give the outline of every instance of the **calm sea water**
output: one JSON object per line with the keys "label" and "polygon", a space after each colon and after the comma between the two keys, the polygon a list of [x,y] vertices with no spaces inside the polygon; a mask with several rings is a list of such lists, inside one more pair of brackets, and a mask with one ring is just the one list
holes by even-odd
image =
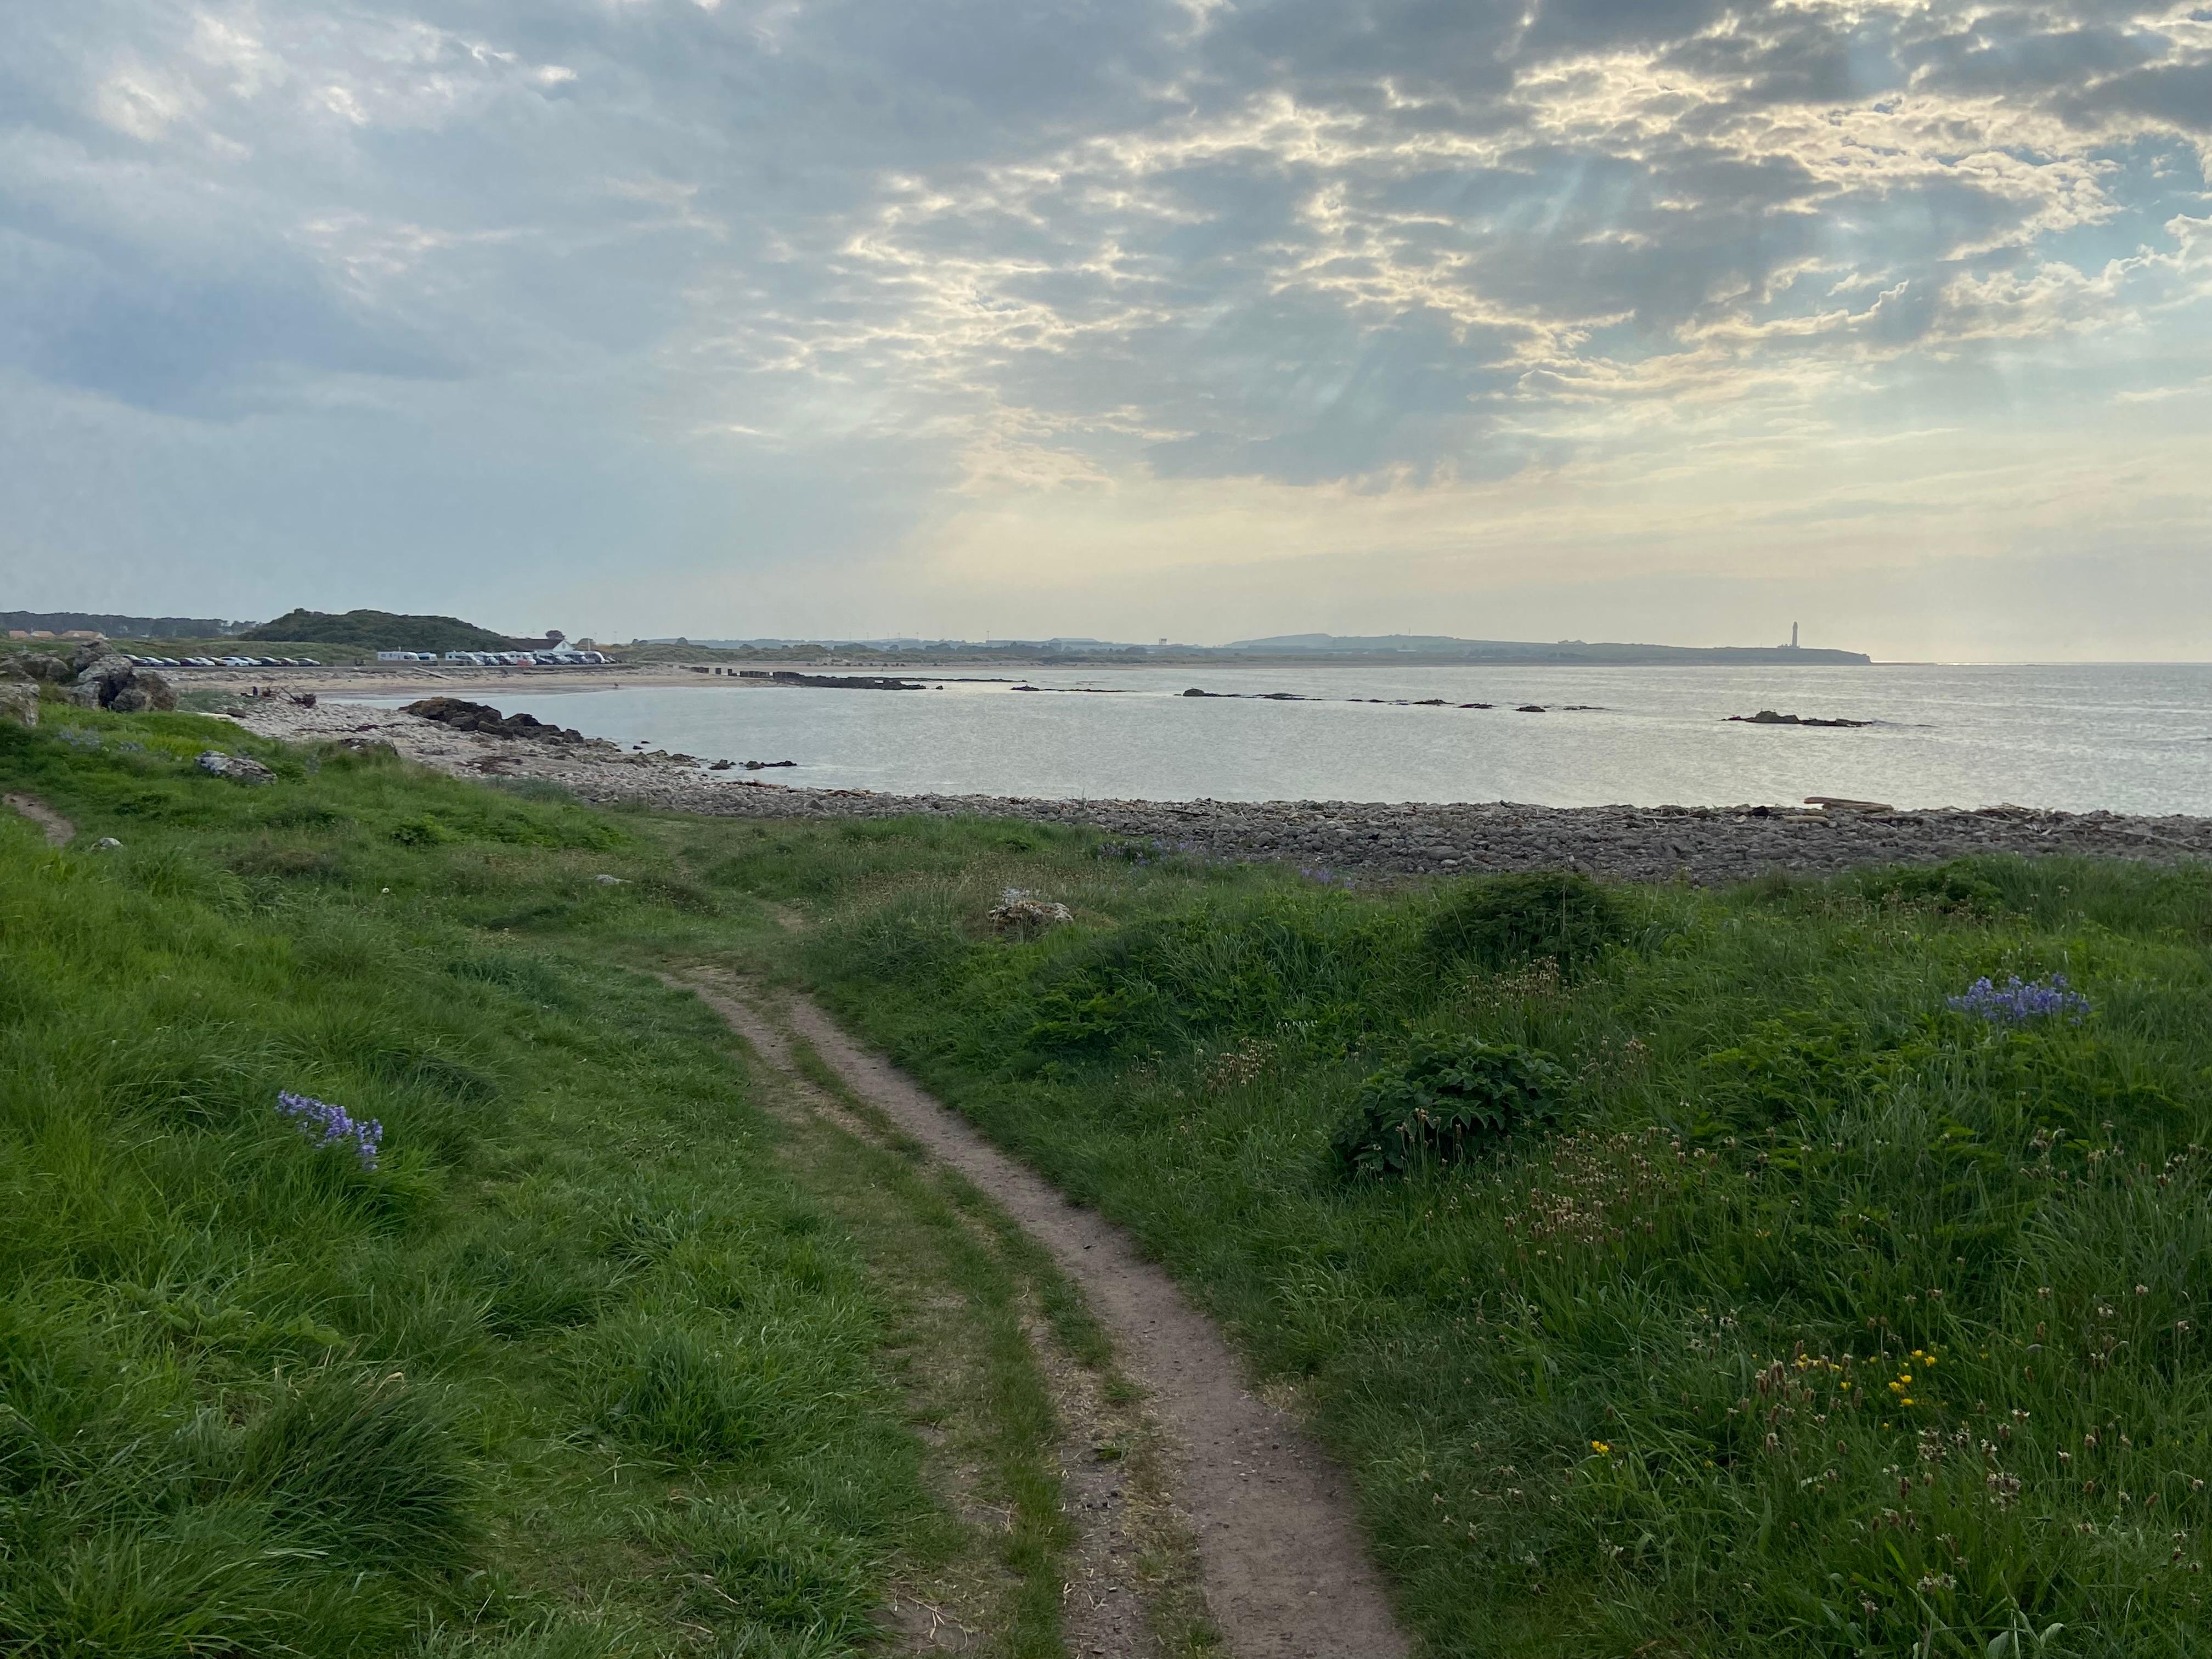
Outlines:
{"label": "calm sea water", "polygon": [[[495,684],[465,693],[599,736],[715,758],[797,761],[775,781],[892,792],[1166,799],[1508,800],[1551,805],[1792,803],[1820,793],[1919,805],[2021,805],[2212,815],[2212,665],[2153,665],[1639,668],[1234,666],[1036,672],[1024,683],[1060,690],[1016,692],[1010,684],[914,676],[943,690],[904,693],[775,688],[720,680],[689,686],[557,692]],[[1723,720],[1764,709],[1879,722],[1855,730],[1757,727]],[[1191,685],[1221,692],[1300,694],[1302,702],[1183,698]],[[1493,702],[1490,710],[1354,702],[1355,698]],[[1515,712],[1523,703],[1550,705],[1544,714]]]}

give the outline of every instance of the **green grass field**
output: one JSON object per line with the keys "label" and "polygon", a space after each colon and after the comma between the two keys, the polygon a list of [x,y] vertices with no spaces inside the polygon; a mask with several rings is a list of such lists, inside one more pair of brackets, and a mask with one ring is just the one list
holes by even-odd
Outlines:
{"label": "green grass field", "polygon": [[[2001,860],[1732,891],[1450,881],[1346,892],[1276,871],[1130,859],[1082,834],[976,821],[784,824],[659,818],[433,777],[374,752],[279,750],[192,717],[112,717],[50,708],[37,733],[0,725],[0,786],[42,796],[81,826],[66,851],[0,815],[0,1654],[832,1654],[866,1650],[885,1595],[983,1549],[1006,1583],[1001,1651],[1053,1653],[1050,1526],[1008,1543],[964,1535],[935,1486],[905,1355],[965,1329],[1005,1401],[1006,1501],[1046,1516],[1035,1392],[1004,1334],[1020,1254],[975,1257],[935,1197],[844,1167],[769,1115],[712,1015],[640,969],[711,960],[802,981],[1000,1139],[1141,1236],[1344,1456],[1407,1622],[1437,1655],[2184,1655],[2199,1647],[2212,1430],[2203,1301],[2212,1285],[2212,874],[2109,864]],[[2090,1008],[2010,1024],[1948,1007],[1975,978],[2063,973]],[[289,1089],[383,1123],[376,1165],[313,1144],[275,1109]],[[1070,903],[1077,922],[1029,941],[996,938],[984,915],[1007,885]],[[913,1322],[932,1227],[974,1318],[925,1337]],[[1344,1158],[1413,1110],[1461,1127],[1364,1174]],[[250,789],[191,768],[210,743],[266,757],[279,781]]]}
{"label": "green grass field", "polygon": [[[1448,1654],[2183,1655],[2202,1648],[2212,1413],[2203,1305],[2211,1286],[2212,874],[2010,859],[1706,896],[1684,889],[1620,890],[1593,907],[1571,883],[1458,884],[1361,896],[1249,872],[1081,864],[1021,878],[1077,908],[1079,925],[1011,946],[977,936],[1001,870],[893,878],[852,851],[825,859],[819,838],[763,829],[728,873],[822,909],[799,967],[852,1020],[1005,1141],[1139,1233],[1307,1406],[1356,1474],[1371,1533],[1413,1626]],[[1391,1100],[1423,1056],[1476,1039],[1553,1067],[1549,1116],[1381,1179],[1347,1174],[1331,1144],[1361,1096]],[[1978,977],[2056,974],[2088,995],[2091,1012],[1996,1024],[1947,1006]]]}
{"label": "green grass field", "polygon": [[[32,735],[0,726],[0,774],[81,820],[78,850],[47,852],[28,823],[0,812],[0,1653],[30,1655],[848,1653],[867,1638],[888,1575],[947,1547],[884,1351],[896,1328],[854,1238],[783,1168],[719,1024],[695,1001],[585,951],[538,949],[556,933],[686,914],[687,895],[654,851],[604,815],[415,778],[380,756],[284,756],[204,721],[64,715]],[[279,1090],[312,1094],[383,1126],[374,1169],[349,1147],[322,1150],[274,1109]],[[210,739],[266,754],[285,776],[252,790],[189,768]]]}

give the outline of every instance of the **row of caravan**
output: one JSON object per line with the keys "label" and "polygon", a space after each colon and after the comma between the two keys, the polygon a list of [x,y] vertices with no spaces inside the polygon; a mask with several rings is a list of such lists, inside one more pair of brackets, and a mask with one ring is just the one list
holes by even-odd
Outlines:
{"label": "row of caravan", "polygon": [[[614,660],[605,653],[594,651],[562,649],[538,651],[449,651],[443,653],[444,662],[482,665],[604,665]],[[375,656],[380,662],[415,662],[431,663],[441,660],[438,653],[380,650]]]}

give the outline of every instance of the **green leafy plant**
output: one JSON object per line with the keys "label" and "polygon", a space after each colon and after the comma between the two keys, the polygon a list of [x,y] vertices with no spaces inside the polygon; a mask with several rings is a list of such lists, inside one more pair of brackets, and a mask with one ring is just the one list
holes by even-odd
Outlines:
{"label": "green leafy plant", "polygon": [[402,820],[391,831],[392,838],[404,846],[425,847],[450,844],[461,839],[448,826],[434,815],[423,813]]}
{"label": "green leafy plant", "polygon": [[1395,1065],[1371,1074],[1362,1085],[1352,1110],[1339,1127],[1331,1144],[1340,1170],[1358,1178],[1401,1176],[1425,1164],[1459,1163],[1531,1126],[1553,1121],[1568,1079],[1562,1068],[1545,1056],[1521,1047],[1486,1043],[1478,1038],[1419,1039]]}
{"label": "green leafy plant", "polygon": [[1542,957],[1556,961],[1563,975],[1572,975],[1593,964],[1608,947],[1627,939],[1628,925],[1621,902],[1612,890],[1571,871],[1517,873],[1475,880],[1450,894],[1428,922],[1425,939],[1432,954],[1450,961],[1470,961],[1486,969],[1503,970]]}
{"label": "green leafy plant", "polygon": [[2009,908],[2003,890],[1978,870],[1971,860],[1959,860],[1933,866],[1913,866],[1869,872],[1857,878],[1859,889],[1868,898],[1875,902],[1923,908],[1949,915],[1973,916],[1997,916]]}

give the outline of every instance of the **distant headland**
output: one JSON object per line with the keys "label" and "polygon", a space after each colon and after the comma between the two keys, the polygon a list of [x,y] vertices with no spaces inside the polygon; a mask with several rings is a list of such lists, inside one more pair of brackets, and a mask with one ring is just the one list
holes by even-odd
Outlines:
{"label": "distant headland", "polygon": [[1692,647],[1567,640],[1551,643],[1474,640],[1426,635],[1342,636],[1323,634],[1283,635],[1233,642],[1225,651],[1259,656],[1370,660],[1385,657],[1420,661],[1561,665],[1787,664],[1864,665],[1873,661],[1866,653],[1797,645],[1793,624],[1791,643],[1771,647]]}
{"label": "distant headland", "polygon": [[[987,664],[1007,665],[1241,663],[1564,665],[1868,665],[1873,659],[1863,652],[1799,645],[1794,623],[1790,643],[1774,646],[1689,646],[1573,640],[1539,642],[1422,635],[1347,635],[1318,633],[1273,635],[1208,646],[1168,640],[1139,644],[1085,637],[954,639],[915,637],[702,638],[665,636],[632,639],[627,646],[586,639],[574,643],[607,654],[611,665],[635,669],[700,659],[801,665],[916,666]],[[563,641],[559,629],[522,639],[453,617],[356,610],[337,614],[298,608],[266,623],[64,612],[0,612],[9,638],[26,643],[94,633],[149,641],[148,648],[188,662],[198,655],[225,656],[246,641],[275,648],[278,657],[308,650],[322,663],[362,662],[380,651],[430,653],[544,649]]]}
{"label": "distant headland", "polygon": [[1699,647],[1570,640],[1550,642],[1476,640],[1440,635],[1343,636],[1320,633],[1269,636],[1208,646],[1161,640],[1147,645],[1091,638],[994,638],[981,641],[897,637],[859,640],[641,638],[631,649],[704,649],[756,657],[834,651],[856,660],[867,653],[899,662],[945,664],[968,661],[1085,663],[1272,661],[1359,664],[1571,665],[1871,665],[1870,655],[1855,651],[1799,646],[1793,624],[1791,643],[1769,647]]}

